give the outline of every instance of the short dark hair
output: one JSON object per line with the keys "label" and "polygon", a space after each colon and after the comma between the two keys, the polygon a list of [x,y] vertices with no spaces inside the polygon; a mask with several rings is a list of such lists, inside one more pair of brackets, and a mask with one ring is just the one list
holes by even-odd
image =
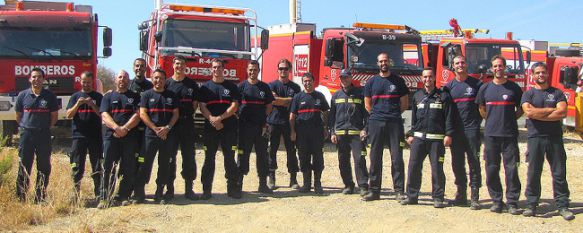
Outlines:
{"label": "short dark hair", "polygon": [[382,52],[378,54],[377,57],[377,58],[382,55],[386,55],[389,59],[390,58],[389,54],[386,52]]}
{"label": "short dark hair", "polygon": [[457,58],[464,59],[462,60],[466,61],[466,57],[463,55],[459,54],[455,56],[454,57],[452,60],[452,61],[456,59]]}
{"label": "short dark hair", "polygon": [[491,62],[492,64],[495,60],[499,59],[503,61],[504,66],[506,66],[506,60],[503,56],[498,54],[498,55],[493,56],[491,60]]}
{"label": "short dark hair", "polygon": [[546,70],[544,71],[548,71],[547,65],[543,62],[538,62],[534,63],[531,67],[531,70],[534,74],[535,69],[539,67],[542,67]]}
{"label": "short dark hair", "polygon": [[256,60],[251,60],[249,63],[249,65],[255,65],[259,66],[259,62]]}
{"label": "short dark hair", "polygon": [[185,57],[181,55],[178,55],[173,58],[173,63],[177,60],[179,60],[185,62],[186,62],[186,58]]}
{"label": "short dark hair", "polygon": [[211,60],[211,64],[214,63],[220,63],[223,68],[225,67],[226,61],[222,59],[216,58],[215,58]]}
{"label": "short dark hair", "polygon": [[89,77],[93,78],[94,76],[93,72],[89,71],[85,71],[80,75],[83,76]]}
{"label": "short dark hair", "polygon": [[306,73],[302,75],[302,81],[304,77],[308,77],[309,78],[313,81],[314,80],[314,76],[309,72]]}
{"label": "short dark hair", "polygon": [[163,74],[165,79],[167,76],[165,71],[159,68],[155,69],[152,73],[153,74],[157,72]]}
{"label": "short dark hair", "polygon": [[45,73],[43,69],[42,71],[42,69],[38,67],[34,67],[31,71],[31,76],[33,71],[34,73],[35,71],[40,73],[44,79],[45,76]]}
{"label": "short dark hair", "polygon": [[146,60],[143,58],[137,58],[134,60],[134,64],[138,61],[140,61],[146,63]]}
{"label": "short dark hair", "polygon": [[291,68],[292,67],[292,63],[287,59],[285,58],[283,58],[279,60],[277,64],[277,65],[279,69],[279,65],[283,63],[287,64],[288,68]]}

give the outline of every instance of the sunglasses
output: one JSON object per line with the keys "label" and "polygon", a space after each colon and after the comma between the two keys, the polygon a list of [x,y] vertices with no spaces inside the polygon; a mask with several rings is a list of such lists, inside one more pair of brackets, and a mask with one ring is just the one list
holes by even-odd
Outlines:
{"label": "sunglasses", "polygon": [[289,67],[278,67],[278,70],[283,71],[288,71],[289,69]]}

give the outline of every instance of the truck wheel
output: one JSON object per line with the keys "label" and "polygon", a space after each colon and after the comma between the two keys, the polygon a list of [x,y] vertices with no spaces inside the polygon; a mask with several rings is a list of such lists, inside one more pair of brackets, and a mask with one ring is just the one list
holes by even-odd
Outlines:
{"label": "truck wheel", "polygon": [[577,57],[581,55],[581,51],[576,49],[558,49],[555,51],[555,55],[557,56],[570,57]]}
{"label": "truck wheel", "polygon": [[16,121],[6,120],[2,121],[0,121],[1,138],[0,139],[0,146],[11,146],[12,144],[13,135],[16,133]]}

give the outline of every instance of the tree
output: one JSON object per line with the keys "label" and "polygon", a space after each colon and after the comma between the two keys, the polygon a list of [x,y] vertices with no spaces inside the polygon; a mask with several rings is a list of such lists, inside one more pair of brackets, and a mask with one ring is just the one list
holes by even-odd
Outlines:
{"label": "tree", "polygon": [[97,70],[97,75],[98,79],[101,83],[102,87],[102,93],[104,93],[115,88],[114,77],[115,77],[115,73],[113,70],[102,65],[98,65]]}

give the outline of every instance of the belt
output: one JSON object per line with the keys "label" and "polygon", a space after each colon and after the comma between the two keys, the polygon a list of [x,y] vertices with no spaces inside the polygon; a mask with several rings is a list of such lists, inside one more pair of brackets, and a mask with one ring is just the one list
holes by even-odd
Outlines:
{"label": "belt", "polygon": [[335,133],[337,135],[360,135],[361,130],[336,130]]}
{"label": "belt", "polygon": [[444,139],[445,137],[445,135],[443,134],[435,134],[419,132],[414,132],[414,136],[416,137],[430,139],[435,139],[439,140],[440,139]]}

